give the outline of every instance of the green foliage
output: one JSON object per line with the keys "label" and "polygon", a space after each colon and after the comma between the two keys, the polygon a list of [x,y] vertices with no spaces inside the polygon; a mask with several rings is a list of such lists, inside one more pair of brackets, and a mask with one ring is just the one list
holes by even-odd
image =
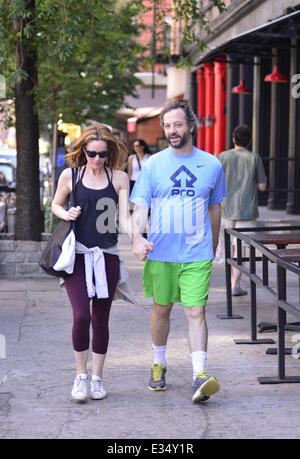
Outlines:
{"label": "green foliage", "polygon": [[139,81],[133,74],[138,71],[139,61],[136,56],[142,52],[137,40],[139,29],[133,18],[141,12],[142,7],[141,2],[134,0],[123,2],[116,0],[60,0],[35,0],[35,9],[27,10],[22,0],[2,0],[0,4],[0,71],[7,79],[7,97],[13,97],[13,89],[16,84],[28,76],[24,70],[18,67],[15,56],[18,44],[25,43],[30,52],[37,55],[38,82],[34,90],[41,128],[57,120],[60,113],[65,121],[79,124],[88,119],[95,119],[107,123],[113,120],[113,113],[122,106],[126,95],[135,95],[135,88]]}
{"label": "green foliage", "polygon": [[[123,104],[126,95],[135,95],[135,89],[139,81],[134,75],[138,70],[143,49],[138,43],[139,31],[144,27],[137,19],[141,13],[147,9],[141,0],[34,0],[0,0],[0,73],[5,76],[7,83],[7,97],[13,97],[14,86],[28,76],[16,59],[16,47],[24,42],[31,53],[37,57],[38,83],[34,89],[37,109],[42,129],[50,123],[57,121],[59,114],[63,114],[63,121],[80,124],[87,119],[93,119],[108,123],[116,122],[113,115]],[[163,25],[166,15],[184,23],[183,44],[196,43],[199,49],[204,49],[205,45],[199,38],[199,27],[209,32],[209,25],[201,0],[174,0],[174,10],[166,9],[164,0],[156,0],[157,10],[156,17],[158,42],[164,29]],[[221,12],[226,8],[223,1],[216,0],[212,2]],[[190,65],[188,57],[179,61],[178,65]],[[29,9],[24,7],[31,1],[35,8]],[[150,1],[148,9],[153,7]]]}
{"label": "green foliage", "polygon": [[[202,51],[205,47],[205,43],[199,37],[199,29],[205,29],[206,33],[210,33],[209,21],[206,18],[206,10],[203,6],[203,1],[195,0],[191,0],[187,1],[183,0],[173,0],[174,2],[175,15],[177,19],[183,21],[186,25],[184,32],[183,39],[183,44],[190,44],[197,43],[198,48]],[[224,1],[215,0],[211,2],[218,8],[219,12],[221,13],[226,10]]]}

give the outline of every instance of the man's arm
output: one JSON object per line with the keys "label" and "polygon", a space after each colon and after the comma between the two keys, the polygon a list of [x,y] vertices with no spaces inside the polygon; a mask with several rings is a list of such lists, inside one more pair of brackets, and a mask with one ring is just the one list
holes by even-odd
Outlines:
{"label": "man's arm", "polygon": [[258,190],[263,192],[264,191],[266,190],[267,184],[266,182],[262,182],[264,183],[259,183],[257,184]]}
{"label": "man's arm", "polygon": [[212,231],[213,247],[214,256],[215,256],[218,244],[219,238],[220,227],[221,217],[221,203],[218,204],[208,205],[208,213],[210,220],[211,227]]}

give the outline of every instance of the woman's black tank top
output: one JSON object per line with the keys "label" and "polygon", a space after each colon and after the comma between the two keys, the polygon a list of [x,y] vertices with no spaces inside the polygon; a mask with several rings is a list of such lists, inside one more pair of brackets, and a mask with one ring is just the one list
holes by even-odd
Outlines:
{"label": "woman's black tank top", "polygon": [[106,169],[105,170],[108,180],[108,185],[103,189],[94,189],[88,188],[83,185],[82,181],[86,168],[85,168],[75,187],[75,192],[76,206],[81,206],[81,212],[80,216],[75,222],[75,230],[76,240],[80,242],[89,248],[97,246],[103,249],[111,247],[118,243],[118,234],[116,224],[116,219],[118,200],[118,195],[112,183],[112,169],[111,171],[111,179]]}

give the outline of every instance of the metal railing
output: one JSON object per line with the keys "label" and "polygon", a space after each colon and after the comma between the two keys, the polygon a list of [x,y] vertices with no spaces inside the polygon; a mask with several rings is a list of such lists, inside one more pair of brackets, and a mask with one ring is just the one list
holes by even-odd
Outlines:
{"label": "metal railing", "polygon": [[[266,246],[256,240],[248,233],[271,232],[269,231],[283,232],[296,230],[300,230],[300,226],[283,226],[281,227],[264,227],[233,229],[228,228],[224,230],[225,245],[225,266],[227,311],[227,315],[217,315],[222,319],[241,319],[244,317],[232,314],[231,271],[232,267],[237,269],[247,276],[250,280],[251,324],[251,338],[248,340],[234,340],[236,344],[264,344],[269,343],[274,344],[274,340],[257,339],[257,309],[256,288],[259,287],[274,300],[273,304],[277,309],[278,356],[278,377],[259,377],[258,380],[261,384],[290,383],[300,382],[300,376],[292,376],[286,377],[285,372],[285,343],[286,313],[290,313],[293,316],[300,322],[300,267],[284,260]],[[287,284],[286,279],[287,271],[296,274],[298,289],[298,299],[293,299],[293,301],[287,301]],[[269,278],[269,263],[274,263],[276,266],[276,277],[275,288],[270,285]],[[231,237],[237,238],[237,257],[233,258],[231,255]],[[243,256],[242,252],[242,241],[249,250],[249,256]],[[258,274],[257,265],[259,261],[261,264],[261,275]],[[245,262],[249,262],[249,268],[244,263]]]}

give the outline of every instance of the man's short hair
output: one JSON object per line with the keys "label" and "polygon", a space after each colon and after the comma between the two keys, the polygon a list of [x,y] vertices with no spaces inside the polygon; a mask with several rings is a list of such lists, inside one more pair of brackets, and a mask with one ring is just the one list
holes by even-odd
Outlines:
{"label": "man's short hair", "polygon": [[168,112],[172,110],[178,109],[182,109],[184,113],[185,119],[187,123],[188,127],[194,126],[193,135],[196,135],[196,133],[200,125],[199,119],[193,111],[191,107],[187,102],[179,100],[175,100],[171,102],[162,110],[160,117],[160,123],[163,129],[164,127],[164,115]]}
{"label": "man's short hair", "polygon": [[245,148],[250,144],[252,138],[252,134],[250,129],[248,125],[244,125],[242,124],[237,126],[236,126],[234,130],[232,135],[235,143],[238,146]]}

